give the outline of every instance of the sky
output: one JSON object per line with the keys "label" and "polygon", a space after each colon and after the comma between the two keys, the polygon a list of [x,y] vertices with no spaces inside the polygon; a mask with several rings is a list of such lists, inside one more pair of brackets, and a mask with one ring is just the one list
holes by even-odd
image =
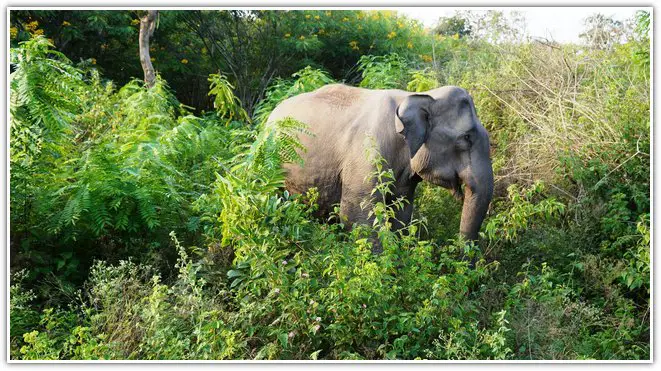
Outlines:
{"label": "sky", "polygon": [[[526,19],[527,34],[534,37],[541,37],[559,42],[579,42],[579,35],[584,29],[583,20],[595,13],[599,13],[612,17],[617,20],[622,21],[634,15],[636,11],[644,8],[629,7],[528,7],[499,8],[505,12],[512,10],[520,11]],[[413,18],[419,19],[427,26],[432,26],[441,16],[452,16],[459,8],[427,7],[421,8],[401,8],[397,10]]]}

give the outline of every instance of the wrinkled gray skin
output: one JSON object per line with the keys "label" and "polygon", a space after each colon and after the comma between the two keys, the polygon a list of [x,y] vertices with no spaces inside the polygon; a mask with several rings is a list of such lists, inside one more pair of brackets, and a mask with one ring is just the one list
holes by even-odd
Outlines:
{"label": "wrinkled gray skin", "polygon": [[[361,208],[361,201],[369,199],[375,180],[365,179],[375,170],[365,153],[366,132],[375,139],[379,151],[393,171],[395,177],[394,198],[404,196],[409,202],[397,215],[399,222],[394,227],[399,228],[410,222],[413,209],[413,199],[416,186],[422,180],[450,189],[458,199],[463,199],[463,204],[460,231],[467,239],[476,240],[493,194],[493,178],[488,133],[479,121],[470,95],[461,87],[447,86],[421,93],[412,93],[399,90],[370,90],[340,85],[328,85],[317,90],[285,100],[270,114],[269,123],[287,117],[291,117],[306,124],[314,136],[299,134],[300,141],[308,150],[301,154],[305,162],[303,167],[291,164],[286,165],[287,174],[286,187],[291,193],[303,193],[311,187],[317,187],[319,192],[318,204],[321,215],[328,214],[334,205],[339,203],[341,215],[346,216],[350,223],[369,223],[369,208]],[[463,193],[460,184],[465,184]]]}

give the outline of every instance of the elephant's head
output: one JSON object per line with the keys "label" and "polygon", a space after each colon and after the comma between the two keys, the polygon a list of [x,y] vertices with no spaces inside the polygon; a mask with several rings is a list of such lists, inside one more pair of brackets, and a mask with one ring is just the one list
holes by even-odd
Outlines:
{"label": "elephant's head", "polygon": [[[456,197],[463,200],[463,204],[460,231],[467,239],[476,240],[493,194],[493,172],[489,154],[490,150],[488,134],[478,119],[472,99],[464,89],[451,86],[430,90],[425,94],[417,94],[406,97],[398,106],[395,124],[397,132],[403,136],[409,147],[412,170],[425,180],[452,190]],[[462,183],[466,186],[463,192],[461,188]]]}

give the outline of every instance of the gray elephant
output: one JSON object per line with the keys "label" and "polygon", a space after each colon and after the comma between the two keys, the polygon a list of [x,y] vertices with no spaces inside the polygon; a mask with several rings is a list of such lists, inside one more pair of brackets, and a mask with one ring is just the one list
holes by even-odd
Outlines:
{"label": "gray elephant", "polygon": [[[335,84],[325,86],[313,92],[302,94],[285,100],[272,112],[268,122],[291,117],[306,124],[313,135],[300,134],[299,139],[308,151],[301,153],[305,165],[287,164],[286,188],[292,193],[302,193],[315,186],[319,193],[318,203],[320,214],[328,214],[334,205],[339,203],[341,215],[346,217],[350,223],[369,223],[369,208],[361,208],[361,203],[369,198],[375,183],[369,177],[375,167],[365,154],[366,135],[372,136],[380,153],[392,170],[395,177],[392,198],[403,197],[409,202],[396,215],[398,222],[392,226],[397,229],[410,222],[412,216],[414,191],[421,179],[449,189],[463,202],[460,233],[468,239],[476,240],[493,194],[493,175],[488,134],[478,119],[471,96],[461,87],[447,86],[421,93],[414,93],[398,90],[370,90]],[[460,189],[463,182],[465,190]]]}

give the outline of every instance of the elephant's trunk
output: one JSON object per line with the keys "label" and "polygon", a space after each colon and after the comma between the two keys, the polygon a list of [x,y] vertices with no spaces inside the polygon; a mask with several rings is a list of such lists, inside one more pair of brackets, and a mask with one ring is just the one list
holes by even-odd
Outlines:
{"label": "elephant's trunk", "polygon": [[462,176],[465,185],[463,206],[460,227],[460,232],[467,240],[477,241],[479,230],[484,219],[493,195],[493,183],[494,183],[492,166],[490,161],[486,160],[481,164],[471,164],[471,166],[466,172],[466,176]]}

